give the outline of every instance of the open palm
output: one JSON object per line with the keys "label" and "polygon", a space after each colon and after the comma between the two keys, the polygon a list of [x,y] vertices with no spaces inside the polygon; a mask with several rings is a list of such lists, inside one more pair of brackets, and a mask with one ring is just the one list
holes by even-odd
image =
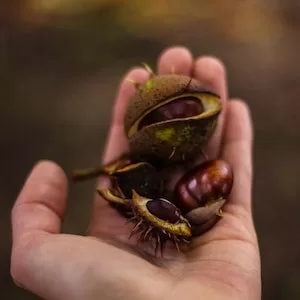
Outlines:
{"label": "open palm", "polygon": [[[61,223],[64,213],[67,196],[67,178],[61,168],[52,162],[44,161],[37,164],[28,178],[12,210],[13,242],[11,269],[12,276],[16,283],[45,299],[86,299],[128,299],[132,300],[163,299],[261,299],[261,286],[259,252],[255,230],[253,225],[251,208],[252,170],[252,132],[250,116],[246,106],[243,102],[236,100],[227,101],[226,75],[222,63],[211,57],[201,57],[194,60],[187,49],[180,47],[174,47],[163,52],[159,58],[157,67],[159,75],[169,73],[173,70],[178,74],[183,74],[192,76],[221,95],[223,110],[215,133],[206,151],[210,158],[220,157],[230,163],[234,171],[235,181],[229,202],[224,209],[224,216],[211,231],[193,240],[187,252],[180,253],[168,247],[164,258],[154,258],[139,250],[134,239],[129,240],[130,224],[124,225],[124,219],[101,198],[96,197],[92,216],[87,236],[66,235],[61,233]],[[134,92],[134,87],[127,79],[143,82],[150,76],[143,68],[133,68],[125,77],[120,85],[114,110],[112,123],[104,157],[104,163],[116,158],[127,149],[128,145],[123,132],[123,119],[127,104]],[[99,184],[107,184],[102,179]]]}

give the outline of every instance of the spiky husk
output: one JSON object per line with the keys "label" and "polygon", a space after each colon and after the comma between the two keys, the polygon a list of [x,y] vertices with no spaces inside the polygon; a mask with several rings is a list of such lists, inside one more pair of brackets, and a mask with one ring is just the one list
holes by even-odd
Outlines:
{"label": "spiky husk", "polygon": [[153,225],[136,210],[132,204],[132,217],[127,221],[134,223],[134,227],[131,231],[129,239],[135,235],[139,234],[138,243],[143,243],[152,242],[154,245],[154,255],[157,256],[159,249],[162,258],[164,250],[167,242],[170,241],[176,246],[176,250],[180,252],[180,244],[186,244],[190,243],[189,237],[178,236],[170,233],[160,228]]}

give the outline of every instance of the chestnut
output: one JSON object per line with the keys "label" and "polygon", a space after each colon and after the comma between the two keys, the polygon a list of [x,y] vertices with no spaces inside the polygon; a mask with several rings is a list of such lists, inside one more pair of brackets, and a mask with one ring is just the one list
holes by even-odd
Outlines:
{"label": "chestnut", "polygon": [[184,175],[178,182],[175,187],[175,202],[178,208],[179,208],[189,221],[195,224],[202,224],[208,221],[213,217],[220,214],[220,210],[224,205],[231,191],[233,184],[233,172],[229,164],[223,160],[208,160],[192,169]]}

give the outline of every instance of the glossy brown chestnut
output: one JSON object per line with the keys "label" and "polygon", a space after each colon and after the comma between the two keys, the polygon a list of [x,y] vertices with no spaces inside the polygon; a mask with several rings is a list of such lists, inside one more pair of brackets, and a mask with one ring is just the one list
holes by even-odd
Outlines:
{"label": "glossy brown chestnut", "polygon": [[146,206],[150,213],[154,215],[160,219],[171,223],[175,223],[179,221],[180,221],[181,212],[180,211],[174,204],[163,199],[157,199],[147,202]]}
{"label": "glossy brown chestnut", "polygon": [[183,213],[186,213],[200,206],[205,206],[208,202],[216,200],[220,198],[225,199],[229,194],[232,188],[233,182],[233,173],[229,164],[222,160],[208,160],[189,171],[180,179],[175,188],[176,204]]}

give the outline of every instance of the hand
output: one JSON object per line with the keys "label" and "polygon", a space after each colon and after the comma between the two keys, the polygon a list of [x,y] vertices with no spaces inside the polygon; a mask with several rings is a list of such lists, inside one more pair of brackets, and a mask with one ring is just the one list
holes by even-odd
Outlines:
{"label": "hand", "polygon": [[[135,242],[128,239],[130,225],[124,225],[124,220],[102,199],[96,197],[92,216],[87,236],[66,235],[60,232],[67,199],[67,179],[61,168],[52,162],[46,161],[39,162],[31,172],[13,208],[12,214],[13,242],[11,266],[11,273],[15,283],[46,299],[85,299],[119,299],[142,300],[163,299],[167,300],[186,299],[261,299],[260,261],[259,250],[251,213],[252,167],[252,126],[247,106],[240,100],[227,101],[226,78],[223,64],[213,57],[201,57],[194,60],[187,48],[175,47],[164,51],[158,61],[158,73],[168,73],[173,69],[178,73],[191,75],[221,95],[224,109],[220,117],[217,129],[208,149],[210,157],[220,157],[229,162],[233,168],[235,180],[230,199],[224,209],[224,216],[212,230],[194,240],[189,251],[184,255],[168,249],[165,259],[155,261],[134,253]],[[112,123],[103,162],[108,162],[117,157],[126,149],[127,145],[122,129],[123,118],[127,103],[134,92],[134,88],[127,78],[143,83],[149,75],[144,69],[134,68],[125,77],[120,86],[114,110]]]}

